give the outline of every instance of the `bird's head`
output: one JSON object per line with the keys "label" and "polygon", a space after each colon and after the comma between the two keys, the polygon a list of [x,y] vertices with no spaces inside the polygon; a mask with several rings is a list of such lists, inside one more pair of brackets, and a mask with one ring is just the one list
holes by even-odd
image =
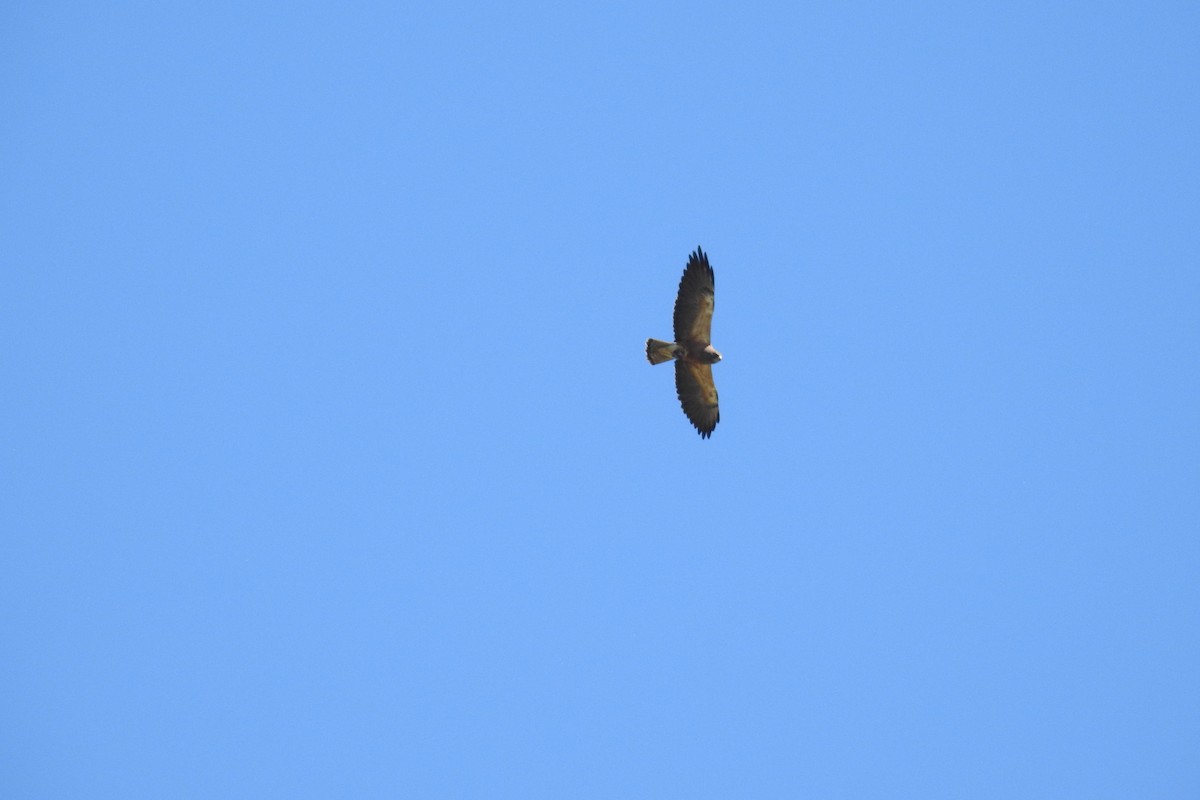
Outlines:
{"label": "bird's head", "polygon": [[705,347],[704,352],[707,358],[709,364],[713,364],[722,360],[721,354],[713,348],[711,344]]}

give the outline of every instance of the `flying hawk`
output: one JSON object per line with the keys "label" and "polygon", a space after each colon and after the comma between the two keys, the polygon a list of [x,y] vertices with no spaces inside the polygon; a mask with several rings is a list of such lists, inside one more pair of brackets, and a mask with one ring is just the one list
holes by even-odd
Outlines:
{"label": "flying hawk", "polygon": [[647,358],[652,365],[674,360],[677,393],[685,414],[704,439],[710,437],[719,420],[718,396],[713,379],[711,365],[721,360],[721,354],[711,346],[711,324],[714,307],[714,275],[706,254],[699,247],[690,256],[681,279],[674,309],[674,343],[648,338],[646,345]]}

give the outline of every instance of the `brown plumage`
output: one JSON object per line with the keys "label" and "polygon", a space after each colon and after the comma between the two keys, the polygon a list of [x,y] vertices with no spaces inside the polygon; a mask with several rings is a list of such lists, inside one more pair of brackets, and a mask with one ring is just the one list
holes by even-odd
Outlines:
{"label": "brown plumage", "polygon": [[704,439],[710,437],[719,420],[718,394],[713,380],[711,365],[721,360],[721,355],[711,346],[711,324],[714,307],[715,289],[714,275],[706,254],[699,247],[690,256],[680,283],[674,310],[674,342],[647,339],[647,357],[652,365],[675,360],[677,394],[685,414]]}

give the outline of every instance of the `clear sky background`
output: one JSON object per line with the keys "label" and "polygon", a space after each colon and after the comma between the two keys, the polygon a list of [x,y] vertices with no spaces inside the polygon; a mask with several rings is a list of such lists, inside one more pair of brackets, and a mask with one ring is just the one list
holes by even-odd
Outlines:
{"label": "clear sky background", "polygon": [[[1197,798],[1200,785],[1200,9],[1193,3],[442,3],[12,3],[0,13],[0,355],[3,374],[0,509],[0,796],[15,798],[511,797]],[[702,245],[715,267],[720,427],[704,442],[679,411],[670,367],[646,364],[644,339],[669,336],[674,293],[689,251]]]}

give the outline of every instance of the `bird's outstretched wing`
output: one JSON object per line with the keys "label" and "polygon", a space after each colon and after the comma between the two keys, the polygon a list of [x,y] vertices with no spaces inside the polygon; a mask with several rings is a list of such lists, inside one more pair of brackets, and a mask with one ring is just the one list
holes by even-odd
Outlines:
{"label": "bird's outstretched wing", "polygon": [[715,285],[713,271],[704,252],[699,247],[690,256],[680,283],[674,310],[674,341],[681,343],[699,343],[704,346],[711,344],[711,325],[714,306]]}
{"label": "bird's outstretched wing", "polygon": [[685,414],[703,438],[709,439],[719,420],[718,394],[713,380],[711,365],[680,361],[675,361],[677,393]]}

